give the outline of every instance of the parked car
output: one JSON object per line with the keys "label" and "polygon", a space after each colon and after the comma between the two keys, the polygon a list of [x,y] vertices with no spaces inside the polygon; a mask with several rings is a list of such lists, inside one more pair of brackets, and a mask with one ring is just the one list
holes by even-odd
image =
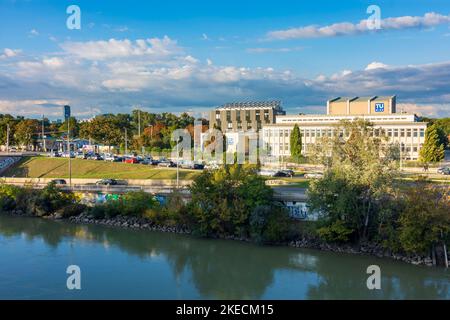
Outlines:
{"label": "parked car", "polygon": [[105,162],[106,161],[113,162],[115,158],[115,155],[108,153],[103,154],[102,156]]}
{"label": "parked car", "polygon": [[59,153],[60,152],[54,151],[49,153],[49,157],[61,157],[61,154]]}
{"label": "parked car", "polygon": [[285,169],[277,171],[275,176],[280,177],[293,177],[295,174],[293,170],[288,169]]}
{"label": "parked car", "polygon": [[139,163],[139,161],[134,157],[130,157],[128,158],[124,158],[123,161],[124,163],[135,164]]}
{"label": "parked car", "polygon": [[62,157],[67,158],[75,158],[75,153],[72,151],[68,152],[66,152],[62,153]]}
{"label": "parked car", "polygon": [[99,160],[97,161],[103,160],[103,158],[100,154],[96,153],[92,153],[94,154],[88,154],[87,159],[90,160]]}
{"label": "parked car", "polygon": [[321,173],[306,173],[304,177],[308,179],[319,179],[323,178],[323,174]]}
{"label": "parked car", "polygon": [[157,165],[161,167],[176,167],[176,164],[174,162],[167,160],[162,160],[164,161],[160,161]]}
{"label": "parked car", "polygon": [[118,181],[114,179],[103,179],[98,181],[97,180],[96,185],[104,185],[108,186],[113,185],[118,185]]}
{"label": "parked car", "polygon": [[10,147],[9,150],[9,152],[15,153],[19,151],[18,150],[16,147]]}
{"label": "parked car", "polygon": [[275,177],[277,172],[276,170],[263,169],[258,172],[258,174],[262,176],[273,177]]}
{"label": "parked car", "polygon": [[437,173],[443,175],[450,175],[450,167],[440,167],[442,168],[438,168]]}
{"label": "parked car", "polygon": [[58,186],[64,185],[68,184],[66,182],[66,180],[62,179],[54,179],[52,180],[51,181],[51,182]]}
{"label": "parked car", "polygon": [[87,157],[87,155],[86,154],[82,152],[78,152],[75,157],[78,159],[86,159]]}
{"label": "parked car", "polygon": [[197,170],[202,170],[206,167],[204,166],[206,165],[198,163],[194,163],[192,169]]}

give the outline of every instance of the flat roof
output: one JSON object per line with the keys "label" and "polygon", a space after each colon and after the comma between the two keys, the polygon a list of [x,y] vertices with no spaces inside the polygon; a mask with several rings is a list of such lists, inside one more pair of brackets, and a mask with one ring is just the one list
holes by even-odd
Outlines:
{"label": "flat roof", "polygon": [[351,102],[354,101],[359,101],[378,100],[383,100],[392,99],[396,97],[395,95],[391,96],[364,96],[358,97],[360,96],[346,97],[338,97],[330,99],[329,102],[345,102],[350,100]]}
{"label": "flat roof", "polygon": [[[269,124],[265,124],[262,129],[266,128],[267,127],[291,127],[296,124],[300,127],[298,128],[305,127],[315,127],[336,126],[342,123],[339,122],[331,122],[327,123],[283,123]],[[403,125],[410,126],[418,126],[427,125],[427,123],[425,122],[371,122],[374,126],[378,126],[391,125],[399,126]]]}
{"label": "flat roof", "polygon": [[258,101],[236,102],[232,102],[224,104],[223,105],[216,108],[216,110],[219,109],[249,109],[262,108],[260,109],[269,108],[281,108],[281,101],[275,100],[273,101]]}

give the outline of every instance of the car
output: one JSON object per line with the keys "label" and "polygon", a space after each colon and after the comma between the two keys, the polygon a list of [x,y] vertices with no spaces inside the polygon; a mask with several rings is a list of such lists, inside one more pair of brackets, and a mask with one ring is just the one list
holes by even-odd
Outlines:
{"label": "car", "polygon": [[103,158],[100,154],[96,153],[92,154],[89,154],[87,157],[88,160],[95,160],[99,161],[104,159]]}
{"label": "car", "polygon": [[115,155],[108,153],[103,154],[102,156],[105,162],[106,161],[113,162],[115,158]]}
{"label": "car", "polygon": [[75,153],[72,151],[68,152],[66,152],[62,153],[62,157],[67,158],[75,158]]}
{"label": "car", "polygon": [[323,178],[323,173],[306,173],[304,176],[305,178],[310,179],[319,179]]}
{"label": "car", "polygon": [[206,167],[204,166],[206,165],[198,163],[194,163],[192,169],[197,170],[202,170]]}
{"label": "car", "polygon": [[16,147],[10,147],[9,150],[9,152],[15,153],[19,151],[18,150]]}
{"label": "car", "polygon": [[59,153],[60,152],[54,151],[49,153],[49,157],[61,157],[61,154]]}
{"label": "car", "polygon": [[134,157],[130,157],[128,158],[124,158],[123,161],[124,163],[135,164],[139,163],[139,161]]}
{"label": "car", "polygon": [[167,160],[162,160],[164,161],[160,161],[157,165],[161,167],[176,167],[176,164],[174,162]]}
{"label": "car", "polygon": [[55,179],[51,180],[51,183],[54,183],[56,185],[64,185],[68,184],[66,182],[66,180],[62,179]]}
{"label": "car", "polygon": [[148,156],[147,157],[143,157],[140,161],[140,164],[147,165],[151,165],[152,163],[152,157]]}
{"label": "car", "polygon": [[75,156],[77,159],[86,159],[87,157],[87,155],[86,154],[82,152],[78,152]]}
{"label": "car", "polygon": [[277,171],[276,176],[281,177],[293,177],[295,174],[293,170],[288,169],[285,169]]}
{"label": "car", "polygon": [[275,177],[277,172],[276,170],[263,169],[258,172],[258,173],[260,176]]}
{"label": "car", "polygon": [[437,174],[446,175],[450,175],[450,167],[442,167],[444,168],[439,168],[437,172],[439,173]]}
{"label": "car", "polygon": [[104,186],[117,185],[118,183],[118,181],[114,179],[103,179],[98,181],[97,180],[96,185],[106,185]]}

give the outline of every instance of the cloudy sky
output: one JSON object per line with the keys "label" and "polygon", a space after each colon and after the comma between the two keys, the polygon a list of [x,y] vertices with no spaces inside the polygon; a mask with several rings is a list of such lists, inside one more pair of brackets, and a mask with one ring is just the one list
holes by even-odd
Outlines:
{"label": "cloudy sky", "polygon": [[[134,1],[0,0],[0,113],[38,117],[62,118],[62,105],[71,104],[74,115],[84,119],[104,112],[127,112],[136,107],[155,112],[204,111],[227,102],[247,100],[281,100],[288,113],[324,113],[327,99],[337,96],[397,95],[400,109],[430,116],[450,116],[450,2],[446,0],[403,0],[371,1],[357,0],[335,1],[320,0],[308,1],[292,0],[264,1],[248,0],[206,1],[198,0]],[[81,30],[67,29],[67,6],[77,4],[81,11]],[[375,3],[381,10],[380,29],[371,28],[367,7]]]}

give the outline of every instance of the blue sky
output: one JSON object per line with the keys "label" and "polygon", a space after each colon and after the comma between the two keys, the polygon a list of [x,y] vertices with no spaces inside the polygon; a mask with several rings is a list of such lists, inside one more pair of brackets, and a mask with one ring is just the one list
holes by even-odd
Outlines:
{"label": "blue sky", "polygon": [[[38,116],[44,113],[52,117],[58,117],[60,104],[69,103],[81,118],[104,112],[127,112],[137,106],[157,112],[203,111],[229,101],[281,99],[288,112],[324,113],[325,100],[333,96],[356,95],[397,95],[405,110],[433,116],[450,116],[450,4],[447,0],[343,1],[252,1],[132,1],[38,1],[2,0],[0,4],[0,112]],[[81,30],[69,30],[66,26],[66,8],[73,3],[81,8]],[[381,10],[381,30],[368,31],[364,20],[370,16],[365,9],[375,3]]]}

